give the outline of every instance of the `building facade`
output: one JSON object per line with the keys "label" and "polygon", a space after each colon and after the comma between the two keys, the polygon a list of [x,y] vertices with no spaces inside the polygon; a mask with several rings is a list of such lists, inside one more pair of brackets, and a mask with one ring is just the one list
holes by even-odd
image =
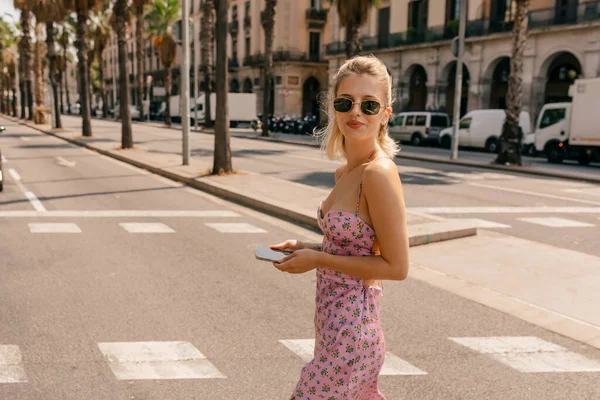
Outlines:
{"label": "building facade", "polygon": [[[385,62],[392,75],[397,99],[394,108],[395,112],[406,110],[440,110],[453,114],[456,62],[451,52],[451,41],[457,34],[460,0],[383,0],[378,7],[372,9],[368,23],[361,27],[361,41],[364,53],[373,53]],[[523,84],[523,107],[535,117],[544,103],[569,100],[568,89],[574,79],[600,77],[600,0],[531,0],[529,19],[529,34],[524,59]],[[472,109],[505,107],[512,42],[512,30],[515,10],[512,0],[470,0],[469,3],[461,115]],[[330,76],[345,60],[344,47],[345,36],[336,12],[333,8],[329,14],[330,28],[326,48]]]}
{"label": "building facade", "polygon": [[[321,0],[278,1],[276,9],[273,44],[273,81],[270,106],[270,113],[277,115],[297,115],[318,114],[320,110],[316,99],[319,92],[328,89],[328,62],[325,58],[325,38],[331,36],[328,30],[328,10],[321,8]],[[257,109],[261,113],[263,101],[263,61],[265,45],[264,31],[261,22],[266,0],[230,0],[227,45],[230,92],[252,92],[257,94]],[[194,89],[194,67],[198,70],[198,92],[205,89],[203,70],[201,30],[203,0],[190,0],[190,14],[192,21],[190,64],[190,89],[192,96]],[[151,40],[146,40],[144,51],[144,73],[151,100],[159,101],[164,99],[164,70]],[[103,58],[109,103],[118,96],[118,65],[116,36],[112,36]],[[132,104],[137,102],[135,48],[135,23],[129,32],[127,43],[128,60],[127,65],[130,80]],[[182,49],[179,45],[173,72],[172,95],[180,93],[180,66],[182,62]],[[214,42],[211,47],[212,63],[214,68]],[[115,87],[117,91],[113,97]]]}

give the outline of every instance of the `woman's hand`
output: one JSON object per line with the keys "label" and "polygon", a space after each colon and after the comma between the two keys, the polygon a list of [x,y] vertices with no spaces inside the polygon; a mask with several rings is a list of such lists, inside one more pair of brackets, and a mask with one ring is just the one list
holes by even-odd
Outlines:
{"label": "woman's hand", "polygon": [[273,263],[274,266],[281,271],[296,274],[305,273],[318,267],[320,262],[320,258],[323,254],[322,252],[309,249],[301,249],[295,251],[281,260],[280,262]]}
{"label": "woman's hand", "polygon": [[283,242],[275,245],[271,245],[269,249],[283,251],[288,251],[293,252],[297,250],[305,249],[306,245],[302,242],[297,240],[287,240]]}

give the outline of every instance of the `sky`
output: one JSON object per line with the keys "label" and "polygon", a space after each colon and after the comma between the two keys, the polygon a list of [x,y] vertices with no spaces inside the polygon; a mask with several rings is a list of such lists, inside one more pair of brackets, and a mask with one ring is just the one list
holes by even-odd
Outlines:
{"label": "sky", "polygon": [[[0,17],[6,20],[15,22],[18,21],[19,16],[16,10],[14,9],[13,4],[13,0],[0,0]],[[12,18],[4,14],[7,13],[12,14]]]}

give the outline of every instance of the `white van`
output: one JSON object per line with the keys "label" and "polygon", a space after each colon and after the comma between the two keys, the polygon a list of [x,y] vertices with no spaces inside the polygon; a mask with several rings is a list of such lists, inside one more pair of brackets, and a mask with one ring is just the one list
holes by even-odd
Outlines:
{"label": "white van", "polygon": [[442,130],[450,125],[450,119],[448,114],[435,112],[404,112],[397,115],[390,124],[389,131],[390,136],[395,140],[400,141],[409,141],[413,145],[418,146],[427,141],[439,141],[439,135]]}
{"label": "white van", "polygon": [[[484,110],[475,110],[471,111],[461,118],[459,125],[459,146],[478,148],[484,149],[488,152],[496,153],[499,149],[499,141],[506,115],[505,110],[501,109],[488,109]],[[529,112],[523,110],[520,115],[519,124],[523,131],[523,138],[531,132],[531,120]],[[443,130],[440,134],[440,143],[443,147],[450,148],[452,137],[453,127]]]}

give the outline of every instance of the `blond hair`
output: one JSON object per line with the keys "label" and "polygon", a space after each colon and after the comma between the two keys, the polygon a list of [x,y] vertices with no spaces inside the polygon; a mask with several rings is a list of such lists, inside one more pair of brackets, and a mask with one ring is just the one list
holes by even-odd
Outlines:
{"label": "blond hair", "polygon": [[[392,83],[392,79],[384,63],[372,54],[367,56],[356,56],[346,61],[335,74],[332,79],[332,84],[324,100],[325,110],[328,116],[328,124],[322,130],[315,132],[315,135],[321,139],[321,148],[327,155],[329,159],[333,159],[346,158],[345,144],[344,137],[336,122],[333,106],[333,100],[335,99],[339,86],[343,79],[351,75],[368,75],[374,77],[384,88],[384,107],[391,106],[393,102]],[[393,159],[400,150],[397,144],[388,134],[388,124],[386,123],[380,127],[377,137],[377,144],[386,155]]]}

